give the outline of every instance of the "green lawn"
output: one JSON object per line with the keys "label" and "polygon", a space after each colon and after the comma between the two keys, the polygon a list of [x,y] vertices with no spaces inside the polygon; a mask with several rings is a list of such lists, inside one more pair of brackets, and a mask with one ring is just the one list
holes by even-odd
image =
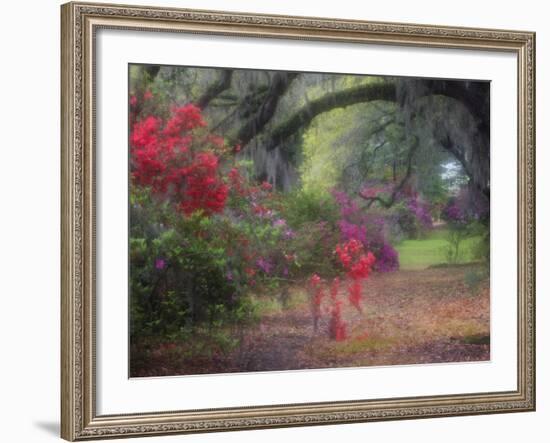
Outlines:
{"label": "green lawn", "polygon": [[[413,240],[405,240],[395,246],[399,254],[400,269],[407,270],[416,270],[428,268],[429,266],[447,263],[445,252],[448,245],[446,240],[447,230],[442,228],[432,230],[425,238]],[[466,263],[474,261],[472,254],[472,248],[480,238],[477,237],[470,237],[462,242],[460,248],[462,259],[460,263]]]}

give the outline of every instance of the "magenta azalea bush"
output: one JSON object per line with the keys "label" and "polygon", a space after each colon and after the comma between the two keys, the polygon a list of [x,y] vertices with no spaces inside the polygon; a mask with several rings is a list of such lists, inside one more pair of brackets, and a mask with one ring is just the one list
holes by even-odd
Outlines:
{"label": "magenta azalea bush", "polygon": [[333,190],[332,194],[339,208],[340,218],[337,223],[342,241],[356,240],[363,244],[365,249],[372,252],[376,258],[374,269],[379,272],[391,272],[399,269],[399,260],[398,253],[389,241],[387,231],[387,222],[384,217],[370,213],[360,208],[357,202],[350,198],[348,194],[342,191],[337,190]]}

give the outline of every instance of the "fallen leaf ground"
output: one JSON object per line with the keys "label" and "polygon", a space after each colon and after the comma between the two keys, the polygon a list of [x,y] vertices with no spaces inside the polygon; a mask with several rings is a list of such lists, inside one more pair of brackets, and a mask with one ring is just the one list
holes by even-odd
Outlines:
{"label": "fallen leaf ground", "polygon": [[[419,270],[412,270],[373,275],[364,283],[362,313],[345,301],[342,314],[348,326],[348,338],[340,342],[329,338],[329,307],[325,301],[318,330],[314,332],[310,301],[302,285],[297,285],[291,289],[287,306],[266,298],[260,301],[262,308],[259,322],[245,331],[233,332],[240,337],[240,345],[228,352],[189,352],[189,343],[178,343],[152,350],[132,361],[132,376],[148,376],[327,368],[455,362],[485,361],[490,359],[489,284],[488,279],[482,279],[474,288],[465,284],[465,274],[476,269],[470,265]],[[346,297],[345,283],[338,295],[343,301]]]}

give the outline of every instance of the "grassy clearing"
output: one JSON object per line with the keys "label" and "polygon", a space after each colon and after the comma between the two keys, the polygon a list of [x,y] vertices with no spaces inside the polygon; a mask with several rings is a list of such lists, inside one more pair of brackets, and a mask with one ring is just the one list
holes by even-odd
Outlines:
{"label": "grassy clearing", "polygon": [[[419,270],[428,268],[431,266],[443,264],[447,263],[446,252],[448,245],[446,238],[448,230],[444,228],[441,228],[430,231],[425,238],[412,240],[405,240],[395,246],[399,254],[400,269],[405,270]],[[469,263],[474,261],[472,250],[475,244],[479,241],[479,237],[470,237],[462,242],[460,249],[462,258],[459,263]]]}

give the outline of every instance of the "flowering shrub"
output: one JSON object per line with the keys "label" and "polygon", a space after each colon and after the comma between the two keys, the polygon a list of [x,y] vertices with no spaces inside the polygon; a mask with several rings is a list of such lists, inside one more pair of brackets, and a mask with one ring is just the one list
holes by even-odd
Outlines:
{"label": "flowering shrub", "polygon": [[[171,108],[166,118],[145,113],[154,111],[152,94],[145,94],[140,98],[130,97],[131,115],[130,152],[131,180],[131,217],[130,260],[132,340],[145,337],[185,338],[202,323],[227,324],[237,322],[241,325],[253,320],[255,306],[247,302],[246,289],[256,283],[259,258],[250,252],[254,249],[245,226],[222,214],[226,209],[230,193],[239,192],[232,187],[231,176],[224,178],[222,160],[229,151],[222,138],[209,133],[199,108],[191,104]],[[268,260],[264,264],[264,271],[270,271]]]}
{"label": "flowering shrub", "polygon": [[350,278],[352,282],[348,288],[348,300],[358,311],[362,310],[360,303],[361,301],[362,282],[368,278],[371,272],[376,259],[371,252],[365,253],[363,245],[358,240],[352,239],[347,242],[336,246],[335,252],[342,266],[346,270],[346,275]]}
{"label": "flowering shrub", "polygon": [[[330,315],[328,331],[331,338],[337,341],[341,341],[347,339],[347,324],[342,317],[342,309],[343,301],[338,298],[340,280],[336,276],[332,281],[330,288],[330,298],[327,302],[329,303],[328,310],[328,314]],[[314,333],[318,332],[319,323],[322,312],[322,302],[326,298],[325,283],[317,274],[313,274],[308,281],[308,288],[310,295],[313,319]]]}
{"label": "flowering shrub", "polygon": [[451,263],[456,263],[460,261],[462,257],[461,244],[466,238],[479,235],[480,239],[473,251],[475,257],[487,263],[489,262],[490,251],[489,246],[490,242],[489,229],[489,208],[488,201],[476,192],[464,187],[459,191],[458,195],[450,198],[442,211],[442,218],[446,221],[449,228],[447,239],[448,245],[446,249],[447,260]]}
{"label": "flowering shrub", "polygon": [[374,269],[380,272],[388,272],[395,271],[399,269],[399,258],[398,253],[392,245],[387,242],[382,242],[381,246],[377,249],[377,260],[375,264]]}
{"label": "flowering shrub", "polygon": [[134,122],[130,136],[132,180],[136,186],[149,187],[155,195],[172,203],[182,212],[187,215],[200,210],[206,215],[220,212],[224,209],[228,193],[228,187],[221,177],[219,159],[220,154],[227,150],[221,138],[205,133],[201,134],[198,130],[206,126],[199,108],[190,103],[182,106],[172,108],[170,117],[166,122],[155,116],[148,116]]}
{"label": "flowering shrub", "polygon": [[243,232],[243,236],[247,239],[243,248],[247,250],[246,259],[248,264],[247,273],[255,276],[255,283],[263,283],[272,288],[277,288],[291,280],[297,270],[297,263],[298,259],[295,244],[297,234],[289,225],[277,207],[276,194],[269,182],[254,183],[249,179],[246,169],[246,164],[236,164],[230,170],[228,174],[229,191],[225,214]]}
{"label": "flowering shrub", "polygon": [[414,239],[421,237],[429,230],[433,227],[432,213],[432,207],[415,192],[400,192],[396,198],[396,202],[391,209],[391,215],[392,221],[400,234],[404,234],[407,238]]}
{"label": "flowering shrub", "polygon": [[332,306],[331,311],[331,317],[329,325],[329,331],[330,335],[334,340],[339,341],[345,340],[348,336],[347,329],[347,324],[342,320],[341,309],[343,302],[340,300],[335,300]]}
{"label": "flowering shrub", "polygon": [[317,274],[313,274],[308,282],[308,288],[312,294],[311,299],[312,312],[314,325],[314,332],[318,332],[318,326],[321,315],[321,304],[325,294],[321,278]]}
{"label": "flowering shrub", "polygon": [[417,193],[415,193],[407,198],[407,208],[417,221],[421,228],[426,229],[432,228],[433,224],[430,205],[424,201],[420,199]]}
{"label": "flowering shrub", "polygon": [[488,200],[477,192],[469,189],[468,187],[463,187],[456,196],[450,197],[442,211],[442,218],[452,224],[467,224],[476,221],[483,221],[488,219],[489,215],[489,207]]}
{"label": "flowering shrub", "polygon": [[365,225],[359,225],[348,221],[344,219],[342,219],[337,222],[343,240],[356,240],[360,242],[364,245],[368,243],[367,238],[367,230]]}
{"label": "flowering shrub", "polygon": [[[410,238],[416,238],[427,230],[431,229],[433,225],[432,216],[432,206],[426,201],[415,191],[406,185],[403,189],[399,190],[393,198],[393,206],[392,211],[396,214],[395,221],[403,232]],[[394,190],[393,184],[382,184],[374,182],[366,182],[360,191],[360,196],[367,199],[372,198],[382,198],[388,201]]]}
{"label": "flowering shrub", "polygon": [[204,323],[221,322],[227,323],[239,321],[243,324],[254,319],[254,306],[246,303],[246,289],[255,277],[247,275],[246,270],[249,261],[245,256],[248,251],[240,246],[244,239],[243,234],[237,227],[221,217],[206,217],[197,212],[185,217],[172,205],[160,205],[144,192],[133,196],[131,210],[130,265],[130,283],[132,338],[161,336],[176,339],[186,338],[197,327]]}
{"label": "flowering shrub", "polygon": [[[362,284],[369,276],[376,260],[373,254],[369,252],[365,253],[363,246],[359,241],[353,239],[341,244],[337,244],[334,252],[338,260],[350,282],[347,288],[348,294],[348,302],[360,312],[362,312],[361,302],[362,298]],[[338,341],[343,340],[347,337],[347,325],[342,316],[342,309],[343,301],[338,296],[340,285],[340,281],[339,277],[334,277],[330,286],[329,312],[330,316],[329,327],[329,333],[330,337]],[[322,280],[317,274],[313,274],[308,281],[308,288],[310,293],[314,326],[314,331],[317,332],[319,320],[321,316],[321,305],[326,293]]]}
{"label": "flowering shrub", "polygon": [[389,242],[387,234],[386,221],[384,217],[372,213],[368,213],[360,208],[357,203],[348,196],[345,192],[334,190],[332,194],[340,210],[340,219],[337,223],[340,231],[340,236],[342,241],[356,240],[362,244],[364,249],[370,251],[376,259],[374,269],[380,272],[388,272],[397,270],[399,267],[399,262],[398,253]]}
{"label": "flowering shrub", "polygon": [[442,211],[442,218],[449,223],[455,225],[465,225],[470,221],[467,213],[462,207],[459,201],[455,198],[451,198],[444,207]]}

